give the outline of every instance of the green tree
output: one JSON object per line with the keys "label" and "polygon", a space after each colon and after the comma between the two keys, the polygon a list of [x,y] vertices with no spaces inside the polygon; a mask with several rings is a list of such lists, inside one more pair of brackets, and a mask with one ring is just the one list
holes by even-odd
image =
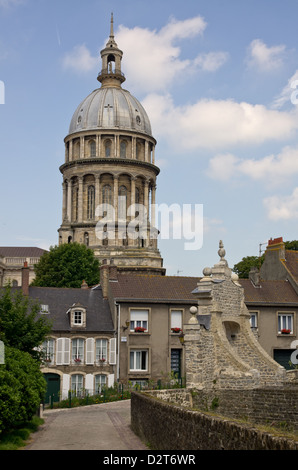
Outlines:
{"label": "green tree", "polygon": [[5,364],[0,364],[0,433],[8,431],[30,421],[34,415],[41,402],[43,401],[46,390],[46,382],[40,370],[40,364],[30,354],[5,345]]}
{"label": "green tree", "polygon": [[264,260],[264,255],[260,256],[262,257],[254,256],[249,256],[245,257],[238,263],[234,265],[233,270],[236,274],[238,274],[239,278],[248,278],[249,276],[249,272],[252,267],[255,267],[260,268]]}
{"label": "green tree", "polygon": [[12,347],[28,353],[35,359],[39,359],[40,355],[38,348],[42,343],[51,330],[51,324],[48,319],[41,317],[37,318],[40,310],[40,305],[26,296],[20,291],[13,293],[11,287],[8,286],[4,288],[0,297],[0,338],[6,346]]}
{"label": "green tree", "polygon": [[66,287],[79,288],[84,280],[89,285],[96,285],[99,281],[99,262],[95,257],[93,251],[85,246],[77,243],[71,243],[69,244],[64,244],[50,248],[49,252],[44,253],[40,259],[39,263],[35,267],[35,279],[32,283],[33,286],[48,287]]}
{"label": "green tree", "polygon": [[285,244],[285,249],[288,250],[293,250],[298,251],[298,240],[295,240],[291,241],[286,241]]}

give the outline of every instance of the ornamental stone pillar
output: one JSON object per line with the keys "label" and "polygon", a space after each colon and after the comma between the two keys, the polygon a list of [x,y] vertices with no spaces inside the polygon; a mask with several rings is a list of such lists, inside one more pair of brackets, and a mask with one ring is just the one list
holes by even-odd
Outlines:
{"label": "ornamental stone pillar", "polygon": [[79,177],[78,180],[79,180],[78,195],[78,203],[77,201],[78,207],[78,222],[82,222],[83,220],[83,177]]}

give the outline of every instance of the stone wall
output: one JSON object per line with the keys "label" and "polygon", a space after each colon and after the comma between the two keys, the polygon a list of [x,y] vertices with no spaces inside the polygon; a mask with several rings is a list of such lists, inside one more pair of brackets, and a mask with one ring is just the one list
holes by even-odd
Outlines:
{"label": "stone wall", "polygon": [[[226,418],[188,409],[159,399],[151,391],[147,393],[132,392],[131,409],[131,423],[133,431],[142,439],[149,444],[152,449],[159,450],[284,450],[298,450],[298,440],[293,440],[260,431],[248,424],[241,424],[231,419]],[[163,395],[169,398],[172,394],[182,400],[183,392],[172,391],[156,392],[159,397]],[[189,391],[185,391],[186,401],[190,399]]]}

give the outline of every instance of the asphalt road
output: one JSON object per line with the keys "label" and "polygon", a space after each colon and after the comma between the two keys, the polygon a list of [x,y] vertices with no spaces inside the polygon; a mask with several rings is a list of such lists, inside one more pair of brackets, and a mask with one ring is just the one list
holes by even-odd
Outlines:
{"label": "asphalt road", "polygon": [[36,433],[32,434],[30,440],[24,450],[136,450],[149,450],[132,431],[130,427],[130,400],[125,400],[116,402],[81,407],[69,409],[49,410],[45,410],[43,416],[45,422]]}

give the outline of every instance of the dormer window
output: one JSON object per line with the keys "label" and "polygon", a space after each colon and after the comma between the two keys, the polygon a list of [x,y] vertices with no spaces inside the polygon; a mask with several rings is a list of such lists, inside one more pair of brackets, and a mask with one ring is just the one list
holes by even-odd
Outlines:
{"label": "dormer window", "polygon": [[80,305],[78,304],[79,305],[74,305],[69,309],[67,313],[69,314],[70,326],[74,328],[78,327],[83,328],[87,327],[86,326],[86,309]]}

